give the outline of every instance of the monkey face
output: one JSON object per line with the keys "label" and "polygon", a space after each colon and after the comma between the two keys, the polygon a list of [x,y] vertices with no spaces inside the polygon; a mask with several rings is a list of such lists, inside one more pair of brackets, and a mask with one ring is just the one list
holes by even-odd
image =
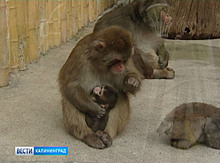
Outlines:
{"label": "monkey face", "polygon": [[93,90],[93,94],[99,96],[99,97],[103,96],[104,91],[104,87],[102,86],[100,87],[95,87]]}
{"label": "monkey face", "polygon": [[133,47],[130,33],[129,33],[122,28],[120,27],[114,26],[110,28],[107,28],[99,32],[95,35],[95,39],[92,43],[93,52],[91,56],[91,60],[100,71],[110,71],[116,73],[121,73],[125,71],[125,65],[127,61],[131,56],[133,52]]}
{"label": "monkey face", "polygon": [[117,93],[116,92],[112,87],[108,86],[103,86],[99,87],[96,87],[93,89],[94,101],[99,104],[101,105],[105,105],[111,108],[113,108],[115,105],[117,101],[118,97]]}
{"label": "monkey face", "polygon": [[158,31],[162,28],[164,28],[170,26],[172,23],[172,18],[168,13],[169,6],[166,2],[165,0],[157,0],[159,1],[150,2],[153,3],[149,6],[150,1],[148,1],[142,2],[140,9],[141,10],[140,13],[142,15],[143,19],[143,21],[151,27],[151,28],[155,28],[158,32],[164,32],[162,31]]}

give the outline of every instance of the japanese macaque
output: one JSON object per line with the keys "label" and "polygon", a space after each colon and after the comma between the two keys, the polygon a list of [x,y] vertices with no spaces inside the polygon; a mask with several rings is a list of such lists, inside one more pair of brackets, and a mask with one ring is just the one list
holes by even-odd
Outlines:
{"label": "japanese macaque", "polygon": [[[60,70],[59,77],[60,91],[62,95],[62,100],[63,120],[64,126],[68,133],[81,140],[91,147],[101,149],[108,147],[112,144],[112,139],[125,128],[129,121],[130,114],[129,95],[134,94],[140,89],[141,82],[141,75],[135,67],[132,59],[131,58],[134,54],[133,42],[130,33],[120,27],[112,26],[99,31],[99,32],[89,34],[77,43],[66,62]],[[106,115],[107,111],[97,103],[90,99],[90,92],[98,85],[106,85],[110,86],[116,90],[118,97],[116,105],[112,108],[108,114],[108,122],[103,132],[99,130],[95,132],[86,124],[86,115],[93,117],[101,118]]]}
{"label": "japanese macaque", "polygon": [[111,108],[112,109],[116,105],[118,98],[118,96],[116,90],[113,88],[109,86],[101,86],[99,87],[95,87],[92,92],[90,96],[90,97],[94,102],[99,104],[100,106],[106,110],[106,114],[103,116],[99,118],[95,116],[91,116],[87,114],[86,115],[86,121],[87,125],[91,128],[93,132],[95,132],[99,130],[103,132],[107,124],[108,120],[108,114]]}
{"label": "japanese macaque", "polygon": [[[168,31],[172,21],[172,17],[167,14],[167,10],[168,6],[164,1],[160,0],[134,0],[133,2],[127,5],[120,7],[116,8],[109,12],[104,15],[99,19],[94,28],[94,32],[95,32],[112,25],[117,25],[123,28],[131,33],[134,41],[135,46],[139,53],[132,58],[138,57],[138,62],[136,59],[135,65],[137,69],[141,71],[143,75],[149,73],[145,73],[146,70],[144,65],[148,65],[146,66],[152,65],[154,69],[153,75],[149,78],[161,79],[161,78],[168,79],[174,79],[175,73],[173,69],[167,67],[169,59],[169,54],[165,47],[162,38],[161,40],[161,35],[164,35]],[[146,79],[150,76],[144,76]]]}
{"label": "japanese macaque", "polygon": [[183,149],[187,149],[198,143],[202,143],[208,146],[213,148],[220,149],[220,108],[210,105],[203,103],[192,102],[194,103],[185,103],[177,107],[167,115],[157,130],[160,135],[164,133],[170,137],[171,141],[171,145],[177,148]]}

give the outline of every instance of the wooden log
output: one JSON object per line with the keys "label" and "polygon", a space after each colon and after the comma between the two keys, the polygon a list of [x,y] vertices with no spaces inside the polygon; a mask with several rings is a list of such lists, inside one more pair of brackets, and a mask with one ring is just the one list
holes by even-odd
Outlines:
{"label": "wooden log", "polygon": [[74,13],[72,13],[73,31],[74,35],[77,33],[79,28],[78,23],[78,13],[77,15],[78,8],[77,10],[78,3],[76,3],[76,0],[72,0],[72,12]]}
{"label": "wooden log", "polygon": [[28,55],[26,50],[26,37],[27,39],[26,32],[26,25],[25,12],[24,7],[25,9],[25,1],[16,1],[17,9],[17,15],[16,13],[18,35],[18,41],[19,46],[18,51],[18,56],[19,70],[23,70],[27,69],[26,60],[26,55]]}
{"label": "wooden log", "polygon": [[61,40],[62,42],[66,42],[67,40],[67,5],[66,1],[61,1],[59,2],[60,8],[60,20]]}
{"label": "wooden log", "polygon": [[67,1],[67,40],[68,40],[72,39],[73,35],[73,26],[72,11],[72,1]]}
{"label": "wooden log", "polygon": [[77,5],[78,11],[77,10],[78,16],[78,23],[79,27],[78,25],[79,29],[79,31],[82,27],[82,22],[81,9],[81,0],[77,0],[76,2],[78,2],[78,7]]}
{"label": "wooden log", "polygon": [[40,54],[39,49],[39,22],[38,11],[39,13],[38,6],[38,2],[36,1],[28,1],[28,14],[29,30],[30,48],[29,50],[30,58],[31,61],[38,61],[39,59]]}
{"label": "wooden log", "polygon": [[98,0],[94,0],[94,19],[97,19],[98,17]]}
{"label": "wooden log", "polygon": [[51,48],[53,48],[53,17],[51,16],[53,11],[53,3],[55,2],[51,1],[47,1],[47,24],[48,38],[47,37],[48,41],[47,40],[48,44],[48,49]]}
{"label": "wooden log", "polygon": [[30,63],[31,62],[30,55],[30,39],[29,35],[30,37],[29,32],[29,25],[28,10],[28,1],[24,1],[24,9],[25,15],[24,13],[25,19],[25,30],[26,44],[26,53],[25,58],[26,64]]}
{"label": "wooden log", "polygon": [[52,33],[53,39],[53,46],[59,46],[61,41],[61,35],[59,22],[59,18],[58,16],[59,10],[61,6],[58,5],[58,1],[54,1],[53,8],[53,10],[51,14],[52,14],[51,17],[53,17],[53,29]]}
{"label": "wooden log", "polygon": [[89,12],[89,5],[88,0],[83,0],[83,13],[84,19],[83,17],[84,21],[84,25],[83,23],[84,26],[88,26],[89,18],[89,14],[88,16]]}
{"label": "wooden log", "polygon": [[177,38],[182,39],[198,39],[219,38],[220,36],[220,5],[220,1],[216,0],[207,0],[209,1],[201,0],[189,0],[185,1],[179,0],[169,0],[169,3],[171,7],[169,13],[172,17],[173,18],[171,27],[168,34],[168,37],[173,39]]}
{"label": "wooden log", "polygon": [[90,0],[89,3],[89,20],[91,23],[94,19],[94,0]]}
{"label": "wooden log", "polygon": [[0,17],[1,15],[0,24],[0,87],[7,86],[9,82],[9,72],[10,68],[9,57],[9,48],[8,27],[7,18],[8,16],[6,10],[7,12],[7,5],[5,1],[0,1]]}
{"label": "wooden log", "polygon": [[80,13],[81,19],[81,29],[84,25],[84,0],[78,0],[80,1],[80,5],[81,11],[80,9],[81,15]]}
{"label": "wooden log", "polygon": [[98,17],[100,15],[101,11],[101,0],[97,0],[97,12],[96,16]]}
{"label": "wooden log", "polygon": [[101,9],[100,14],[105,10],[106,0],[100,0],[101,2]]}
{"label": "wooden log", "polygon": [[18,58],[19,60],[18,54],[19,42],[18,37],[17,20],[17,5],[15,1],[8,1],[8,8],[9,12],[8,19],[9,35],[10,45],[10,67],[13,72],[15,72],[19,69],[19,65]]}
{"label": "wooden log", "polygon": [[47,38],[48,40],[47,24],[47,7],[46,3],[47,5],[46,1],[39,1],[39,10],[40,26],[39,30],[40,34],[39,45],[40,43],[39,47],[40,45],[40,53],[45,54],[46,54],[46,53],[48,49],[48,45],[47,45],[48,43]]}

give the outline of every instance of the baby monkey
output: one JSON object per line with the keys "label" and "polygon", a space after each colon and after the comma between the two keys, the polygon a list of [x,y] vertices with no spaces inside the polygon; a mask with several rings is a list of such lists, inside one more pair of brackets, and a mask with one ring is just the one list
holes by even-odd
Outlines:
{"label": "baby monkey", "polygon": [[86,115],[86,122],[89,128],[91,128],[93,132],[95,132],[99,130],[102,131],[104,131],[108,121],[108,114],[111,108],[112,110],[116,104],[118,99],[118,95],[115,89],[109,86],[98,86],[94,88],[91,93],[90,98],[92,100],[96,103],[100,105],[101,107],[105,109],[106,113],[105,112],[104,116],[98,118],[97,116],[91,116],[87,114]]}
{"label": "baby monkey", "polygon": [[220,149],[220,108],[204,103],[193,102],[191,103],[185,103],[177,107],[168,114],[160,125],[157,131],[160,134],[164,133],[168,135],[171,139],[171,145],[177,148],[183,149],[187,149],[194,145],[198,143],[202,143],[208,146],[216,149]]}

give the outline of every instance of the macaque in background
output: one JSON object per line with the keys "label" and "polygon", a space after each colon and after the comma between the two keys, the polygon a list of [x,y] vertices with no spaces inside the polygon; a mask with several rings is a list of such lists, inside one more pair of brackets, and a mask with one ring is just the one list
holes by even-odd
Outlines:
{"label": "macaque in background", "polygon": [[[140,88],[141,75],[135,67],[132,59],[131,58],[134,54],[134,49],[132,39],[130,33],[120,27],[112,26],[98,32],[89,34],[79,41],[71,53],[65,64],[62,67],[59,74],[59,80],[60,90],[62,97],[63,123],[68,133],[81,140],[91,147],[101,149],[109,147],[112,143],[112,139],[125,128],[129,121],[130,114],[129,95],[131,94],[135,94]],[[107,111],[98,104],[90,99],[90,94],[96,85],[105,85],[110,86],[115,89],[118,95],[118,99],[115,107],[110,110],[108,114],[108,122],[103,132],[99,130],[95,132],[86,124],[86,116],[101,118],[106,115]]]}
{"label": "macaque in background", "polygon": [[169,29],[172,24],[172,17],[168,14],[162,10],[161,10],[160,14],[161,12],[162,24],[163,29],[162,30],[164,33],[165,34],[167,35],[169,31]]}
{"label": "macaque in background", "polygon": [[99,87],[95,87],[92,92],[90,96],[90,100],[91,99],[96,103],[100,105],[100,106],[106,110],[106,114],[103,116],[99,118],[95,116],[91,116],[87,114],[86,115],[86,121],[87,125],[91,128],[93,132],[95,132],[99,130],[103,132],[107,124],[108,120],[108,114],[111,109],[115,107],[116,103],[117,103],[118,97],[117,93],[115,89],[109,86],[101,86]]}
{"label": "macaque in background", "polygon": [[171,141],[171,145],[177,148],[183,149],[187,149],[194,145],[198,143],[202,143],[208,146],[213,148],[220,149],[220,108],[210,105],[203,103],[192,102],[194,103],[184,103],[177,107],[168,114],[160,125],[157,131],[160,135],[164,133],[170,137]]}
{"label": "macaque in background", "polygon": [[[164,15],[166,10],[168,6],[165,1],[151,0],[134,0],[133,2],[127,5],[113,9],[113,10],[105,14],[99,19],[94,28],[94,33],[105,28],[112,25],[117,25],[123,28],[131,33],[133,38],[136,49],[139,51],[138,55],[133,56],[134,61],[135,65],[140,72],[144,75],[146,70],[145,67],[149,67],[149,65],[152,65],[154,69],[154,73],[150,78],[162,79],[160,78],[168,79],[173,79],[176,73],[170,68],[168,68],[169,54],[165,47],[162,38],[161,40],[161,35],[166,31],[171,24],[172,17],[168,15]],[[149,76],[144,76],[145,78],[149,78]],[[145,64],[146,66],[142,66]]]}

